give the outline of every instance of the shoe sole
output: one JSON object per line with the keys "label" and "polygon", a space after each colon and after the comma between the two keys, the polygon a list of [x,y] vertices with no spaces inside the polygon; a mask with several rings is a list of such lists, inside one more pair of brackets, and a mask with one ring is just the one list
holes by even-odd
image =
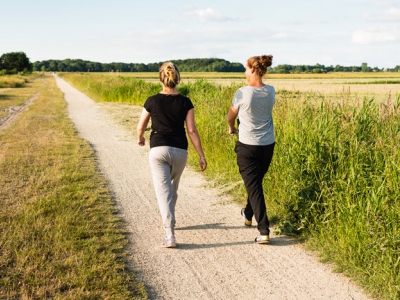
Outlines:
{"label": "shoe sole", "polygon": [[252,226],[252,222],[247,220],[245,220],[244,223],[245,226],[250,227]]}
{"label": "shoe sole", "polygon": [[164,248],[176,248],[176,244],[174,243],[175,244],[166,245],[162,244],[161,246]]}
{"label": "shoe sole", "polygon": [[270,244],[270,240],[264,240],[260,241],[255,242],[258,244]]}
{"label": "shoe sole", "polygon": [[257,240],[257,237],[255,240],[256,243],[261,244],[268,244],[270,243],[270,239],[269,236],[266,236],[266,238]]}
{"label": "shoe sole", "polygon": [[241,214],[244,220],[244,225],[248,227],[251,227],[252,226],[252,222],[251,220],[247,220],[247,219],[244,214],[244,209],[242,209],[241,212]]}

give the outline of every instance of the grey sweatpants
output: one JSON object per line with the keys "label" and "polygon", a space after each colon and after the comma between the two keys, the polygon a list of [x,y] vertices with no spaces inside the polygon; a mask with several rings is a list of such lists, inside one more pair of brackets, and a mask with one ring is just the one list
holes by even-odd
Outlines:
{"label": "grey sweatpants", "polygon": [[151,169],[155,191],[166,235],[174,235],[175,219],[175,206],[178,196],[177,192],[181,176],[186,165],[188,155],[188,151],[183,149],[166,146],[158,146],[150,149],[149,157],[149,161]]}

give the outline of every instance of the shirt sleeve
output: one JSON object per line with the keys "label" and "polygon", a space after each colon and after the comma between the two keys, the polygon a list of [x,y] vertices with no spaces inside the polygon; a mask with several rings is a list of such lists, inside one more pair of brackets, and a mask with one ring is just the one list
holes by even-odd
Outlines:
{"label": "shirt sleeve", "polygon": [[145,107],[146,111],[150,113],[153,106],[152,103],[154,102],[150,100],[152,99],[150,98],[149,98],[145,101],[144,105],[144,109]]}
{"label": "shirt sleeve", "polygon": [[194,106],[192,102],[188,97],[187,100],[188,98],[187,111],[188,111],[194,108]]}
{"label": "shirt sleeve", "polygon": [[242,104],[243,97],[243,93],[240,88],[239,90],[237,90],[233,98],[232,103],[236,110],[239,110],[240,106],[241,102]]}

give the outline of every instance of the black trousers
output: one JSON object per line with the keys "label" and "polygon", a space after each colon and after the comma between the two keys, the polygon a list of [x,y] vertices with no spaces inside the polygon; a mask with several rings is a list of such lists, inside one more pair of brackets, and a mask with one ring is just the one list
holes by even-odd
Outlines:
{"label": "black trousers", "polygon": [[235,149],[237,156],[237,164],[245,186],[248,195],[247,204],[245,208],[246,219],[251,220],[254,214],[254,216],[258,224],[258,229],[261,235],[269,235],[269,221],[267,216],[266,207],[262,183],[263,179],[269,168],[273,155],[275,143],[269,145],[263,146],[247,145],[237,141]]}

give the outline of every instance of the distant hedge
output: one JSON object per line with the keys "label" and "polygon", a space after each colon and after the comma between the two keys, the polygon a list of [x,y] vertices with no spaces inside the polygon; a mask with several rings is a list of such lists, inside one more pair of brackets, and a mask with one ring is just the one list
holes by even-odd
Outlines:
{"label": "distant hedge", "polygon": [[[158,72],[159,67],[164,63],[162,62],[146,64],[140,63],[124,63],[120,62],[106,63],[93,62],[79,59],[67,59],[63,60],[52,60],[38,61],[33,63],[33,70],[36,71],[72,72]],[[244,72],[245,68],[241,63],[232,63],[223,59],[210,58],[208,59],[194,59],[172,60],[178,67],[181,72]]]}

